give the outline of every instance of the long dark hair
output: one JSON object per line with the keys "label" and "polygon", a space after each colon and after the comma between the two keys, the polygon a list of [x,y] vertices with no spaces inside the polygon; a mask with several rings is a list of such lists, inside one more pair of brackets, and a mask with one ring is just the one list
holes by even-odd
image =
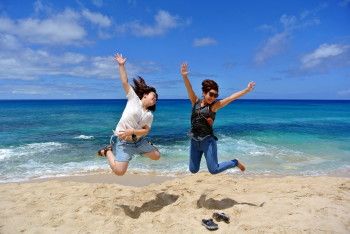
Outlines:
{"label": "long dark hair", "polygon": [[[146,95],[152,92],[154,92],[156,96],[157,101],[158,99],[158,95],[155,88],[151,86],[148,86],[143,78],[139,76],[136,77],[138,78],[133,78],[133,82],[134,84],[132,87],[137,95],[140,99],[141,100],[146,93]],[[147,109],[153,112],[156,110],[156,104],[152,106],[149,106]]]}

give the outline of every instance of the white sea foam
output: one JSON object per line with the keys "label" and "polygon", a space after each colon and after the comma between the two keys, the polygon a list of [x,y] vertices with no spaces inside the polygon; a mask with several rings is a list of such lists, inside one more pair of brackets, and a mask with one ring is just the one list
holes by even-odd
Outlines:
{"label": "white sea foam", "polygon": [[47,153],[55,152],[53,151],[64,149],[69,147],[69,144],[62,143],[56,142],[44,142],[42,143],[33,143],[24,145],[13,149],[19,156],[31,155],[35,155],[44,153],[48,154]]}
{"label": "white sea foam", "polygon": [[74,139],[89,140],[94,138],[94,136],[80,135],[75,137],[74,138]]}
{"label": "white sea foam", "polygon": [[302,161],[307,157],[310,156],[298,150],[294,149],[287,148],[284,146],[279,146],[263,143],[261,143],[251,140],[238,139],[230,136],[221,135],[218,144],[218,149],[224,154],[236,154],[243,155],[247,157],[269,157],[277,159],[291,160]]}
{"label": "white sea foam", "polygon": [[[261,164],[267,163],[269,164],[273,163],[274,164],[278,163],[295,164],[293,167],[300,166],[304,163],[311,164],[315,164],[322,163],[324,160],[314,155],[308,154],[299,150],[280,145],[274,145],[257,141],[246,139],[239,139],[231,136],[223,135],[219,135],[218,148],[218,155],[219,161],[228,160],[237,157],[244,161],[247,160],[252,162],[257,161]],[[188,140],[187,142],[179,142],[172,145],[157,145],[162,155],[169,157],[171,161],[176,162],[178,157],[182,162],[184,158],[188,158],[190,153],[190,144]]]}
{"label": "white sea foam", "polygon": [[13,146],[8,148],[0,149],[0,161],[5,160],[11,157],[24,157],[37,156],[35,155],[46,153],[46,154],[51,152],[69,147],[69,145],[67,144],[55,142],[45,142],[43,143],[33,143],[24,145],[17,147],[13,147]]}
{"label": "white sea foam", "polygon": [[12,153],[11,149],[0,149],[0,161],[7,159],[11,157]]}
{"label": "white sea foam", "polygon": [[[93,160],[89,160],[81,162],[77,162],[59,163],[59,161],[49,159],[53,155],[61,155],[61,152],[68,152],[63,150],[71,149],[72,145],[64,143],[54,142],[43,142],[41,143],[35,143],[27,144],[16,147],[13,146],[5,149],[0,149],[0,161],[8,160],[9,157],[15,159],[9,164],[3,167],[0,166],[0,183],[22,181],[35,178],[53,177],[65,175],[69,175],[81,172],[87,172],[99,169],[106,169],[108,166],[104,160],[100,160],[96,161],[94,156]],[[66,157],[62,155],[63,160]]]}
{"label": "white sea foam", "polygon": [[[302,174],[315,175],[328,172],[324,167],[325,164],[329,170],[335,170],[340,167],[337,162],[333,165],[328,165],[329,159],[316,155],[311,155],[299,149],[281,145],[276,145],[256,140],[225,135],[220,135],[218,143],[218,156],[219,162],[225,161],[236,157],[246,163],[251,174]],[[98,160],[92,155],[80,162],[70,162],[62,163],[44,160],[40,161],[36,160],[38,155],[61,155],[61,151],[72,148],[70,144],[55,142],[45,142],[28,144],[17,147],[12,147],[0,149],[0,161],[4,161],[15,156],[25,160],[15,167],[13,171],[6,170],[5,174],[0,173],[0,182],[21,181],[27,180],[30,178],[40,178],[61,176],[94,171],[102,169],[107,171],[109,168],[105,160]],[[144,173],[155,173],[165,175],[173,175],[181,173],[189,173],[188,168],[188,160],[190,152],[190,140],[174,142],[170,145],[156,144],[162,155],[161,159],[157,161],[153,161],[141,156],[136,158],[131,161],[128,171],[132,171]],[[201,164],[201,171],[207,171],[206,163],[203,157]],[[228,170],[227,173],[236,173],[236,170]],[[345,168],[345,173],[349,172],[349,168]]]}
{"label": "white sea foam", "polygon": [[99,170],[105,170],[109,168],[105,161],[101,160],[96,163],[91,161],[77,162],[72,162],[61,164],[58,168],[57,164],[51,163],[39,163],[34,160],[29,160],[23,164],[19,165],[16,169],[21,171],[20,175],[16,172],[9,173],[4,176],[1,176],[0,183],[15,182],[26,181],[31,179],[40,178],[46,178],[59,177],[73,175],[81,173],[91,172]]}

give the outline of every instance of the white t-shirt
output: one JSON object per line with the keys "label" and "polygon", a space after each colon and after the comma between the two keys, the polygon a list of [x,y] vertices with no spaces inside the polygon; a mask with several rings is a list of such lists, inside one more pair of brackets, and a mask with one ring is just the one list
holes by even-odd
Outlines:
{"label": "white t-shirt", "polygon": [[117,125],[115,131],[115,135],[116,134],[120,131],[124,131],[131,128],[136,130],[141,129],[146,125],[147,125],[150,129],[153,121],[153,115],[151,111],[143,109],[141,100],[139,98],[131,86],[130,86],[128,94],[126,96],[128,100],[125,108],[123,112],[122,116]]}

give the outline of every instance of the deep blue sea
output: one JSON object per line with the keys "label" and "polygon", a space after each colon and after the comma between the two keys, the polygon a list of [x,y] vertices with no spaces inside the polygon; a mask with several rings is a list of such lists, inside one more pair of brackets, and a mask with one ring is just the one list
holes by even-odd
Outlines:
{"label": "deep blue sea", "polygon": [[[350,175],[350,101],[304,101],[282,100],[239,100],[218,111],[214,127],[218,140],[218,156],[221,161],[237,158],[246,164],[248,174],[279,175],[314,175],[335,174]],[[0,101],[0,183],[22,181],[34,178],[53,177],[105,170],[109,172],[109,167],[105,159],[96,157],[96,151],[108,142],[114,128],[119,119],[126,104],[126,100],[21,100],[19,101]],[[151,132],[149,136],[162,154],[160,161],[152,161],[141,156],[134,158],[131,162],[129,171],[172,175],[180,173],[188,173],[189,141],[188,133],[190,125],[191,103],[187,100],[159,100]],[[200,169],[207,170],[204,158]],[[234,168],[225,173],[238,173]]]}

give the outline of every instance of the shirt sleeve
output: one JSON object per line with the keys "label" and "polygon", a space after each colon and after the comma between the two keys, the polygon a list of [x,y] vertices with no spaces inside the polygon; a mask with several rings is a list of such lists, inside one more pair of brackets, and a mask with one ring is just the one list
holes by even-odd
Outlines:
{"label": "shirt sleeve", "polygon": [[131,85],[128,86],[130,86],[129,91],[126,96],[128,100],[132,100],[138,98],[139,98],[135,92]]}

